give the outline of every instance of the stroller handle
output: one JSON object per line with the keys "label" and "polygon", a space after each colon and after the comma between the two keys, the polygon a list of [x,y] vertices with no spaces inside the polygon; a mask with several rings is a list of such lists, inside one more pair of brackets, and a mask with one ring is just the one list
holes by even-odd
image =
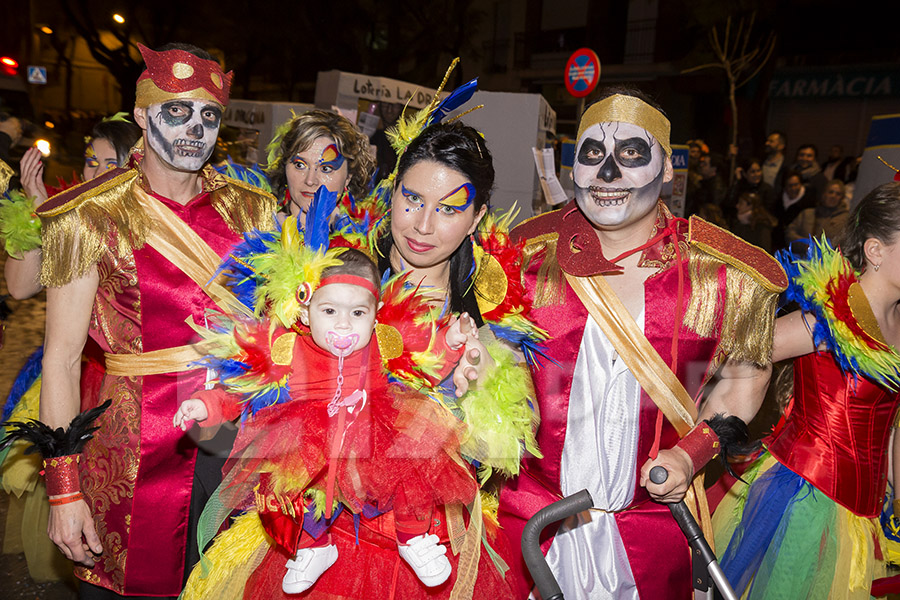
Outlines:
{"label": "stroller handle", "polygon": [[555,578],[552,573],[540,548],[540,534],[547,526],[593,507],[593,501],[589,492],[585,489],[577,493],[550,504],[539,511],[527,521],[522,533],[521,544],[523,557],[543,600],[563,600],[563,595]]}

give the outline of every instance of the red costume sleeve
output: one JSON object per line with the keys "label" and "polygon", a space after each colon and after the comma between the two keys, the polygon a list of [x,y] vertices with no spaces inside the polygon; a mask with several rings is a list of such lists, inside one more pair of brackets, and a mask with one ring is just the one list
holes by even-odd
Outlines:
{"label": "red costume sleeve", "polygon": [[205,421],[197,423],[202,427],[210,427],[222,424],[227,421],[233,421],[239,417],[241,413],[241,409],[240,396],[229,393],[222,388],[218,387],[212,389],[199,391],[194,397],[202,401],[206,407],[209,415]]}

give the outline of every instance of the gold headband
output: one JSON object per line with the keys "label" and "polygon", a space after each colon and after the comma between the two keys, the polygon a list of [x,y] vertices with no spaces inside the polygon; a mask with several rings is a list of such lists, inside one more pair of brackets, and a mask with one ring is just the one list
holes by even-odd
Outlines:
{"label": "gold headband", "polygon": [[638,98],[631,96],[616,94],[600,101],[589,107],[582,117],[579,126],[577,139],[580,140],[585,131],[592,125],[607,122],[623,122],[633,124],[646,130],[658,141],[670,158],[672,153],[670,142],[670,122],[661,112]]}
{"label": "gold headband", "polygon": [[176,99],[184,99],[207,100],[215,104],[224,110],[225,107],[210,93],[204,89],[199,87],[193,90],[182,92],[168,92],[161,89],[150,79],[145,79],[138,82],[136,88],[136,94],[135,107],[142,108]]}

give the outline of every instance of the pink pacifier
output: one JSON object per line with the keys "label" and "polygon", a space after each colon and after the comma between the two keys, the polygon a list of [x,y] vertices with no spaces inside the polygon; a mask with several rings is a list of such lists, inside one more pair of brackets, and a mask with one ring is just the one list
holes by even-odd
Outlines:
{"label": "pink pacifier", "polygon": [[328,331],[326,334],[326,341],[328,345],[338,351],[338,355],[343,356],[349,354],[359,341],[359,335],[356,333],[346,334],[342,334],[332,331]]}

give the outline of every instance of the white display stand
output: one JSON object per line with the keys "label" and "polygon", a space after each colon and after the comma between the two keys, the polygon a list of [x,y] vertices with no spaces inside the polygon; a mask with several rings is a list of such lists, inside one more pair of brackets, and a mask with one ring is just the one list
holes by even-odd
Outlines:
{"label": "white display stand", "polygon": [[436,90],[410,83],[388,78],[332,70],[318,73],[315,96],[315,107],[330,111],[334,105],[340,109],[358,110],[358,101],[362,99],[379,102],[385,102],[406,104],[415,109],[423,108],[431,102]]}
{"label": "white display stand", "polygon": [[556,127],[556,114],[541,94],[531,94],[479,91],[461,110],[465,110],[482,103],[485,107],[463,116],[461,120],[481,132],[492,155],[495,171],[495,183],[491,201],[494,208],[508,210],[514,203],[521,209],[515,223],[535,215],[535,207],[541,207],[543,203],[540,180],[534,165],[533,148],[542,148],[546,145],[548,133],[555,135]]}
{"label": "white display stand", "polygon": [[280,125],[292,117],[292,111],[297,114],[314,109],[314,105],[303,103],[272,102],[236,99],[231,99],[222,120],[225,125],[241,129],[244,134],[256,133],[256,157],[248,156],[251,162],[266,163],[265,148],[274,136],[275,129]]}
{"label": "white display stand", "polygon": [[[444,120],[480,104],[485,106],[462,117],[462,121],[480,131],[485,137],[486,143],[492,154],[495,171],[495,181],[492,197],[492,205],[500,209],[509,209],[515,202],[520,209],[516,223],[534,215],[534,207],[543,205],[540,181],[535,169],[532,148],[544,148],[548,133],[556,135],[556,113],[540,94],[509,93],[478,91],[471,100]],[[436,90],[388,78],[348,73],[334,70],[318,73],[315,101],[317,107],[325,109],[358,110],[360,99],[379,102],[406,103],[412,109],[424,108],[434,96]]]}

